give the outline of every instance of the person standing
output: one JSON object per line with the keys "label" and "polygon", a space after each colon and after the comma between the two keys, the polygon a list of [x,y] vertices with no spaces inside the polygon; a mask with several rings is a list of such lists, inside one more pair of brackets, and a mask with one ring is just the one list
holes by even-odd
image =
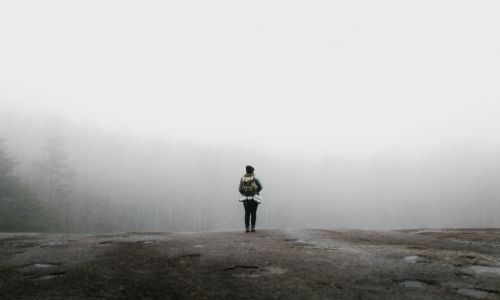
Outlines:
{"label": "person standing", "polygon": [[[247,164],[246,169],[246,173],[241,177],[239,187],[239,192],[244,196],[251,196],[258,195],[262,189],[262,185],[259,179],[255,176],[253,167]],[[245,219],[246,232],[250,232],[250,218],[251,220],[251,231],[255,232],[256,217],[256,213],[259,202],[252,200],[245,200],[243,202],[245,210]]]}

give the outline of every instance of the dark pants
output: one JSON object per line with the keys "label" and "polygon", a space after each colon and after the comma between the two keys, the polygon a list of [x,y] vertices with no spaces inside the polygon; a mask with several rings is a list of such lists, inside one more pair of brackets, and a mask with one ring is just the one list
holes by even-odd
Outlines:
{"label": "dark pants", "polygon": [[245,224],[248,229],[250,222],[250,215],[251,217],[251,222],[252,228],[255,227],[256,219],[256,213],[258,205],[258,203],[252,200],[250,200],[244,202],[245,214]]}

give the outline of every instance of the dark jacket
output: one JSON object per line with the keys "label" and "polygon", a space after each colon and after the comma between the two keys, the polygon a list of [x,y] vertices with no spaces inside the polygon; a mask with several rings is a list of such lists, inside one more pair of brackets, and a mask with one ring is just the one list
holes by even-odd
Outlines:
{"label": "dark jacket", "polygon": [[[240,194],[244,194],[243,189],[243,179],[244,177],[248,177],[253,176],[254,178],[254,180],[257,186],[257,190],[256,194],[259,195],[260,191],[263,189],[262,185],[260,181],[253,173],[249,174],[247,172],[240,180],[239,189]],[[254,196],[252,195],[245,195],[246,196]]]}

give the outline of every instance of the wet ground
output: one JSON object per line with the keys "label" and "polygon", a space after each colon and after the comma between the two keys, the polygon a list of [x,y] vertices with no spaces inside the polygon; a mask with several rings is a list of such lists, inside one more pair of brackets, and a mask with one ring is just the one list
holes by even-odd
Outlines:
{"label": "wet ground", "polygon": [[254,233],[232,232],[180,233],[132,233],[101,235],[61,235],[0,233],[0,299],[92,299],[96,298],[143,299],[500,299],[500,229],[438,229],[391,231],[315,230],[288,231],[261,230]]}

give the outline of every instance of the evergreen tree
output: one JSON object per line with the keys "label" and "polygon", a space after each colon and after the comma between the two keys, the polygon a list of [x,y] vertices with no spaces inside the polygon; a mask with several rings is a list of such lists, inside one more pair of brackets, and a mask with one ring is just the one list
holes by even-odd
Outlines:
{"label": "evergreen tree", "polygon": [[3,141],[0,139],[0,231],[35,231],[40,230],[41,207],[40,203],[31,190],[26,184],[22,182],[20,178],[14,175],[13,172],[16,162],[3,147]]}
{"label": "evergreen tree", "polygon": [[44,197],[47,217],[47,225],[50,231],[54,231],[59,232],[63,231],[70,232],[70,204],[69,200],[70,190],[70,185],[72,180],[73,174],[72,170],[66,164],[67,157],[63,149],[64,143],[63,139],[59,136],[55,136],[46,139],[44,146],[44,159],[38,164],[42,173],[42,193]]}

